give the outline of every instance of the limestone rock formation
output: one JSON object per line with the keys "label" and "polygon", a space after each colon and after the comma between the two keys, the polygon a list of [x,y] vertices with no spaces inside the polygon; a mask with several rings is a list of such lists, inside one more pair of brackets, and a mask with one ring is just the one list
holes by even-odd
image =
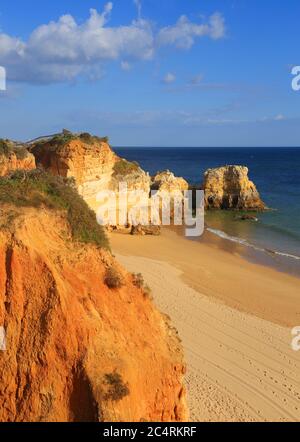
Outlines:
{"label": "limestone rock formation", "polygon": [[38,166],[42,166],[44,169],[52,174],[64,177],[74,178],[79,192],[88,204],[94,209],[97,205],[96,195],[103,189],[109,189],[117,156],[112,150],[106,140],[99,139],[95,137],[66,135],[63,134],[46,141],[38,142],[32,146],[31,151],[34,155]]}
{"label": "limestone rock formation", "polygon": [[[182,360],[182,351],[176,334],[165,318],[158,312],[141,288],[136,287],[133,276],[120,268],[109,252],[94,245],[73,243],[67,219],[63,213],[47,209],[19,208],[12,206],[3,206],[1,215],[0,244],[0,323],[6,330],[6,351],[0,351],[0,421],[186,421],[188,417],[182,380],[185,369]],[[122,274],[123,285],[119,288],[111,290],[104,282],[106,269],[113,267]],[[74,172],[81,173],[69,159],[58,163],[56,171],[65,165],[72,166]],[[6,224],[4,218],[11,215],[12,210],[15,214],[14,220]],[[51,162],[51,167],[56,168],[55,163]],[[84,146],[78,146],[83,153]],[[113,155],[105,149],[108,156]]]}
{"label": "limestone rock formation", "polygon": [[126,183],[129,191],[136,190],[141,190],[145,192],[149,195],[150,191],[150,176],[140,168],[136,163],[132,163],[118,157],[111,148],[106,138],[95,137],[85,133],[78,135],[65,131],[63,133],[50,139],[43,140],[33,144],[31,150],[36,158],[37,164],[42,166],[46,170],[55,175],[74,178],[79,192],[91,208],[96,211],[101,205],[103,201],[99,197],[99,193],[110,190],[115,191],[119,191],[119,182]]}
{"label": "limestone rock formation", "polygon": [[[171,171],[167,170],[157,173],[152,179],[152,183],[151,187],[152,193],[152,198],[156,200],[155,206],[156,208],[156,214],[154,217],[157,223],[163,219],[163,211],[170,217],[170,221],[174,220],[175,213],[181,213],[183,214],[182,206],[184,201],[184,191],[189,190],[189,184],[185,179],[181,177],[176,177]],[[178,212],[178,208],[181,210]]]}
{"label": "limestone rock formation", "polygon": [[189,185],[187,181],[181,177],[175,177],[174,173],[173,173],[168,170],[159,172],[153,177],[152,186],[152,190],[157,190],[161,192],[164,191],[172,193],[181,192],[185,191],[189,189]]}
{"label": "limestone rock formation", "polygon": [[149,197],[150,189],[151,179],[148,173],[141,168],[138,163],[134,162],[130,162],[122,158],[118,158],[114,166],[113,180],[111,186],[114,190],[119,188],[119,183],[126,182],[128,191],[140,191],[145,192]]}
{"label": "limestone rock formation", "polygon": [[15,143],[8,140],[0,140],[0,176],[4,176],[10,173],[17,170],[31,170],[36,167],[35,163],[35,159],[33,155],[28,152],[23,146],[17,146]]}
{"label": "limestone rock formation", "polygon": [[248,210],[264,210],[266,207],[262,200],[254,183],[248,179],[248,173],[249,171],[247,167],[239,166],[225,166],[220,168],[210,169],[205,173],[204,187],[205,195],[205,203],[206,209],[225,209]]}

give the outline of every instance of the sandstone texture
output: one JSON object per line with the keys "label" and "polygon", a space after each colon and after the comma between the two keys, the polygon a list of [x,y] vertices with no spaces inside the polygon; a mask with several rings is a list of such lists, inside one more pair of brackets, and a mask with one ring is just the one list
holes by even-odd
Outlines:
{"label": "sandstone texture", "polygon": [[113,173],[113,170],[117,157],[110,147],[107,142],[100,142],[87,143],[80,139],[73,138],[63,143],[59,143],[60,140],[52,140],[34,145],[31,150],[35,157],[38,166],[42,166],[45,170],[52,174],[64,177],[74,178],[78,191],[89,205],[93,208],[95,207],[97,194],[101,191],[109,188]]}
{"label": "sandstone texture", "polygon": [[261,199],[258,191],[254,183],[249,180],[248,173],[249,171],[247,167],[239,166],[226,166],[209,170],[205,174],[204,186],[205,198],[205,203],[206,209],[222,209],[251,210],[264,210],[266,207]]}
{"label": "sandstone texture", "polygon": [[149,197],[150,193],[151,179],[148,173],[143,170],[137,163],[128,161],[119,157],[114,167],[113,179],[111,185],[112,189],[117,190],[120,183],[126,183],[128,191],[141,191],[148,195]]}
{"label": "sandstone texture", "polygon": [[[135,285],[133,276],[125,272],[115,261],[109,252],[94,245],[74,243],[64,213],[44,208],[17,208],[13,206],[3,206],[1,216],[0,243],[0,322],[6,329],[6,351],[0,351],[0,421],[183,421],[188,419],[184,389],[182,381],[185,370],[179,339],[165,317],[158,312],[144,291]],[[104,282],[107,269],[113,267],[122,275],[123,285],[117,289],[109,289]],[[56,165],[51,162],[54,171],[61,171],[65,164],[73,164],[67,160]],[[83,175],[76,168],[79,178]],[[105,149],[108,155],[114,156]]]}
{"label": "sandstone texture", "polygon": [[152,189],[161,192],[165,191],[173,194],[180,192],[183,192],[189,189],[189,185],[187,181],[181,177],[176,177],[173,173],[168,170],[159,172],[153,177],[152,185]]}
{"label": "sandstone texture", "polygon": [[16,147],[12,142],[0,140],[0,176],[4,176],[8,174],[17,170],[30,170],[35,169],[36,165],[34,156],[30,153],[23,147]]}
{"label": "sandstone texture", "polygon": [[[104,192],[111,191],[118,192],[120,183],[126,184],[128,191],[143,191],[149,197],[150,189],[150,176],[145,172],[135,163],[130,162],[120,158],[114,153],[106,139],[101,139],[84,134],[76,136],[72,134],[65,136],[62,134],[47,141],[39,142],[33,145],[31,150],[36,159],[37,165],[41,166],[50,173],[64,177],[74,178],[79,193],[92,209],[96,211],[105,204],[109,209],[110,203],[113,205],[115,201],[107,201]],[[129,207],[135,204],[128,199],[127,204]],[[117,199],[117,209],[119,210],[119,204]]]}

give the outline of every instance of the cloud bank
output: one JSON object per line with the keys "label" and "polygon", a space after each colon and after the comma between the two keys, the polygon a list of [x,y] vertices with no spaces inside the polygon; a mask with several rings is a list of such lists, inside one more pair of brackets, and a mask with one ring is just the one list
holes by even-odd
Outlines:
{"label": "cloud bank", "polygon": [[205,36],[215,40],[224,37],[225,33],[224,17],[217,13],[212,15],[206,23],[197,24],[192,22],[185,16],[180,17],[175,25],[156,29],[150,21],[141,18],[140,2],[136,1],[138,8],[138,17],[129,24],[112,27],[108,26],[114,3],[108,2],[101,13],[91,8],[89,17],[83,24],[78,24],[74,18],[69,14],[61,16],[58,20],[40,26],[33,30],[27,41],[4,33],[0,33],[0,65],[5,66],[10,80],[32,83],[47,83],[71,81],[83,74],[94,79],[100,77],[107,62],[119,61],[123,67],[130,66],[130,62],[153,59],[160,48],[170,46],[183,50],[188,50],[194,45],[197,39]]}

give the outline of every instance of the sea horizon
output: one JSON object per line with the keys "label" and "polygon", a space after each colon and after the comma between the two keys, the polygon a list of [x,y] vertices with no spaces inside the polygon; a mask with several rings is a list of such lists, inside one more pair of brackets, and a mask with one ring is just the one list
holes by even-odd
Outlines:
{"label": "sea horizon", "polygon": [[[159,147],[149,148],[134,147],[126,148],[114,148],[120,156],[125,156],[129,160],[138,162],[143,169],[153,175],[158,171],[168,169],[187,180],[191,185],[201,185],[206,169],[232,164],[247,166],[249,170],[249,177],[257,186],[263,200],[271,210],[257,214],[258,222],[248,221],[238,221],[236,211],[207,211],[206,216],[206,223],[211,233],[226,241],[230,241],[257,252],[270,255],[268,261],[273,260],[276,266],[295,273],[300,271],[300,179],[297,172],[300,166],[300,149],[296,148],[242,148],[173,148]],[[153,151],[160,154],[153,157]]]}

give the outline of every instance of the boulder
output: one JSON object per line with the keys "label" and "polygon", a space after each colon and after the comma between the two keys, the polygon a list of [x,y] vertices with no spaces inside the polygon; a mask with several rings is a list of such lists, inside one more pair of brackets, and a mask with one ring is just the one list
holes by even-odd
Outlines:
{"label": "boulder", "polygon": [[136,226],[132,226],[131,233],[131,235],[136,235],[143,236],[147,235],[158,236],[161,234],[161,230],[160,226],[152,225],[146,226],[138,225]]}
{"label": "boulder", "polygon": [[248,175],[249,171],[247,167],[231,165],[218,168],[206,170],[204,182],[205,200],[205,205],[206,209],[218,209],[253,210],[258,211],[266,209],[265,203],[261,200],[260,195],[254,183],[250,181]]}

